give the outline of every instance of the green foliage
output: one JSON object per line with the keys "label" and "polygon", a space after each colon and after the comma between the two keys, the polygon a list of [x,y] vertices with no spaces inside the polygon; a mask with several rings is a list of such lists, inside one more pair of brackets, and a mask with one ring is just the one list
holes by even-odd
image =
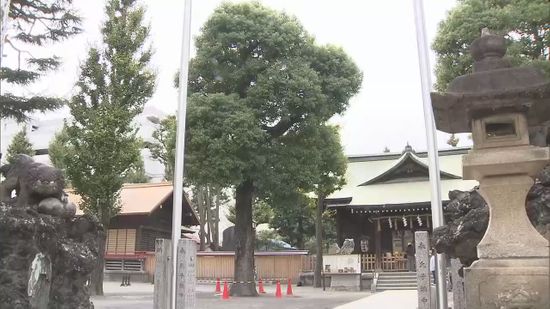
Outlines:
{"label": "green foliage", "polygon": [[149,27],[143,25],[144,9],[136,4],[136,0],[110,0],[105,8],[107,19],[102,28],[103,48],[90,48],[88,58],[81,68],[81,75],[76,85],[78,91],[69,104],[73,119],[67,126],[69,144],[75,155],[66,157],[66,171],[76,191],[82,198],[81,208],[87,213],[91,213],[98,216],[105,226],[119,210],[119,192],[123,183],[134,168],[139,164],[141,143],[136,136],[137,130],[132,123],[135,116],[142,112],[144,104],[151,96],[153,91],[155,76],[148,67],[151,56],[151,48],[145,46],[149,32]]}
{"label": "green foliage", "polygon": [[280,235],[278,235],[276,231],[272,230],[261,230],[256,233],[256,249],[260,251],[274,251],[281,250],[285,249],[280,242],[282,239]]}
{"label": "green foliage", "polygon": [[[255,226],[268,223],[271,225],[272,220],[274,216],[274,212],[270,204],[263,200],[258,200],[253,203],[253,222]],[[236,210],[234,205],[228,206],[227,220],[232,223],[236,225]]]}
{"label": "green foliage", "polygon": [[61,170],[65,176],[66,184],[69,185],[71,180],[67,178],[66,172],[67,164],[66,166],[67,158],[75,155],[74,150],[69,143],[69,136],[66,127],[64,126],[61,131],[57,132],[52,140],[49,145],[48,150],[49,159],[53,166]]}
{"label": "green foliage", "polygon": [[25,125],[13,138],[10,145],[8,147],[6,157],[6,161],[10,164],[14,163],[16,155],[21,154],[25,154],[30,156],[34,156],[35,152],[32,145],[29,140],[27,136],[27,128]]}
{"label": "green foliage", "polygon": [[[11,0],[9,11],[9,23],[14,33],[8,32],[9,42],[4,45],[5,51],[14,50],[19,56],[23,56],[24,67],[11,68],[5,67],[0,67],[0,81],[4,83],[27,86],[48,72],[57,69],[61,63],[58,57],[51,55],[40,58],[30,55],[26,49],[30,47],[34,49],[66,39],[80,32],[81,19],[73,9],[72,0],[47,0],[41,1]],[[34,96],[30,97],[17,95],[4,91],[0,97],[0,116],[5,117],[11,117],[23,122],[27,118],[27,114],[34,111],[45,111],[54,109],[65,103],[63,99],[40,96]],[[43,54],[43,50],[38,54]]]}
{"label": "green foliage", "polygon": [[176,130],[177,124],[175,115],[171,115],[160,121],[159,125],[155,130],[152,135],[154,142],[149,142],[144,145],[150,150],[152,158],[163,164],[165,169],[164,176],[166,180],[172,180],[174,173],[176,142]]}
{"label": "green foliage", "polygon": [[305,195],[298,192],[295,192],[284,197],[280,197],[272,201],[274,216],[270,223],[270,227],[274,228],[282,237],[284,241],[300,249],[304,249],[306,240],[315,235],[315,208],[316,204],[314,199],[309,198]]}
{"label": "green foliage", "polygon": [[359,90],[362,77],[357,67],[341,49],[331,46],[316,46],[312,37],[306,32],[295,18],[269,9],[257,3],[225,4],[218,8],[204,26],[201,33],[196,39],[197,55],[190,63],[190,90],[193,94],[190,98],[188,112],[187,148],[186,169],[190,178],[202,181],[215,181],[224,186],[238,185],[248,179],[252,179],[258,196],[265,196],[277,191],[293,190],[314,182],[318,152],[323,142],[317,128],[335,114],[343,112],[347,106],[349,98]]}
{"label": "green foliage", "polygon": [[540,67],[550,75],[550,57],[548,47],[550,43],[550,12],[548,0],[460,0],[455,8],[450,11],[447,17],[439,26],[438,32],[432,47],[437,55],[436,73],[437,77],[436,90],[445,91],[449,82],[458,76],[471,72],[473,60],[469,52],[470,43],[481,35],[481,29],[486,28],[506,36],[509,41],[508,56],[517,64],[532,64]]}
{"label": "green foliage", "polygon": [[146,175],[143,159],[142,160],[141,154],[136,161],[130,167],[124,180],[125,183],[147,183],[150,181],[150,177]]}

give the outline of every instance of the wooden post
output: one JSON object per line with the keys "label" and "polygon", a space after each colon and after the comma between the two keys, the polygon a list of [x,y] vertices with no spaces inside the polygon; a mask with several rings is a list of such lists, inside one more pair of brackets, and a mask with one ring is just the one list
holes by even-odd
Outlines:
{"label": "wooden post", "polygon": [[418,301],[418,309],[430,309],[431,299],[431,276],[429,268],[429,250],[428,233],[425,231],[419,231],[415,232],[416,258],[417,283]]}
{"label": "wooden post", "polygon": [[375,249],[376,261],[375,266],[377,272],[381,269],[381,260],[382,256],[381,249],[381,230],[380,219],[377,219],[377,221],[375,229]]}
{"label": "wooden post", "polygon": [[459,275],[459,271],[463,266],[461,262],[457,259],[451,259],[451,273],[452,279],[453,301],[453,309],[466,309],[465,299],[464,286],[464,278]]}
{"label": "wooden post", "polygon": [[156,239],[155,244],[155,256],[156,264],[154,282],[154,309],[170,309],[171,274],[172,264],[170,260],[171,252],[171,240],[167,239]]}
{"label": "wooden post", "polygon": [[177,255],[178,262],[177,273],[176,308],[180,309],[190,309],[195,308],[196,302],[195,292],[196,284],[196,273],[195,269],[196,263],[196,246],[195,242],[189,239],[180,239],[178,244]]}

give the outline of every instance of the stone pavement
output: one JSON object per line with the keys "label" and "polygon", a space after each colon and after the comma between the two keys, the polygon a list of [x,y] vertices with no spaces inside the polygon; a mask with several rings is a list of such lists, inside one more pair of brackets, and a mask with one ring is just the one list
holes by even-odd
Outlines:
{"label": "stone pavement", "polygon": [[394,290],[392,291],[385,291],[363,298],[359,300],[335,307],[335,309],[347,309],[370,308],[397,309],[417,309],[417,294],[416,290]]}
{"label": "stone pavement", "polygon": [[[222,308],[227,309],[261,308],[270,309],[292,308],[301,309],[331,309],[343,304],[355,301],[371,294],[367,291],[357,292],[342,292],[324,291],[310,287],[299,287],[293,286],[294,296],[287,296],[283,295],[282,299],[275,298],[275,286],[269,284],[265,288],[267,293],[258,297],[248,298],[244,297],[240,298],[233,297],[228,300],[221,300],[220,295],[214,295],[214,285],[197,285],[197,308],[204,309]],[[120,282],[105,282],[104,286],[105,296],[91,298],[96,309],[151,309],[153,306],[153,285],[144,283],[134,283],[129,287],[120,287]],[[282,288],[284,295],[286,290],[286,284]]]}

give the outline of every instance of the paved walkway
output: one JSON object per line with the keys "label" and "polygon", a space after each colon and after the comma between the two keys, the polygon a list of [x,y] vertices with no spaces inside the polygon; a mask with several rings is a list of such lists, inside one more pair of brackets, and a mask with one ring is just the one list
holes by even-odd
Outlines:
{"label": "paved walkway", "polygon": [[[221,308],[228,309],[279,309],[283,308],[302,309],[331,309],[337,306],[358,300],[365,297],[371,293],[367,291],[354,292],[324,291],[310,287],[293,287],[294,292],[294,296],[286,296],[286,286],[283,286],[283,298],[275,298],[275,286],[269,284],[265,288],[267,293],[254,298],[246,297],[233,297],[229,300],[222,300],[220,296],[214,294],[214,285],[197,285],[196,295],[197,309],[217,309]],[[153,285],[141,283],[134,283],[129,287],[120,287],[120,283],[116,282],[104,282],[105,296],[92,298],[96,309],[149,309],[153,307]]]}
{"label": "paved walkway", "polygon": [[395,291],[384,291],[346,304],[335,307],[335,309],[345,309],[368,308],[398,309],[417,309],[417,294],[416,290],[397,290]]}

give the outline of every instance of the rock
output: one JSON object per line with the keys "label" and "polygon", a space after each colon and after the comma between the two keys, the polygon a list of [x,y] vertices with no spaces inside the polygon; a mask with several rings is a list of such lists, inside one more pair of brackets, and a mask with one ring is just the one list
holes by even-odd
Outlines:
{"label": "rock", "polygon": [[[41,309],[49,308],[62,309],[93,309],[86,283],[100,258],[99,241],[104,235],[102,227],[94,217],[86,215],[75,217],[76,206],[68,201],[63,191],[64,183],[62,173],[58,169],[35,162],[27,155],[18,155],[15,163],[1,166],[0,173],[6,178],[0,185],[0,308]],[[16,195],[13,199],[10,193],[16,190]]]}
{"label": "rock", "polygon": [[76,308],[89,309],[94,308],[89,299],[89,294],[85,284],[96,264],[99,257],[99,251],[98,240],[102,232],[102,228],[96,219],[87,215],[68,219],[44,214],[33,211],[28,207],[21,207],[14,204],[0,203],[0,269],[0,308],[30,308],[31,299],[28,295],[28,285],[31,266],[37,255],[47,256],[51,263],[52,270],[50,281],[51,285],[48,308]]}

